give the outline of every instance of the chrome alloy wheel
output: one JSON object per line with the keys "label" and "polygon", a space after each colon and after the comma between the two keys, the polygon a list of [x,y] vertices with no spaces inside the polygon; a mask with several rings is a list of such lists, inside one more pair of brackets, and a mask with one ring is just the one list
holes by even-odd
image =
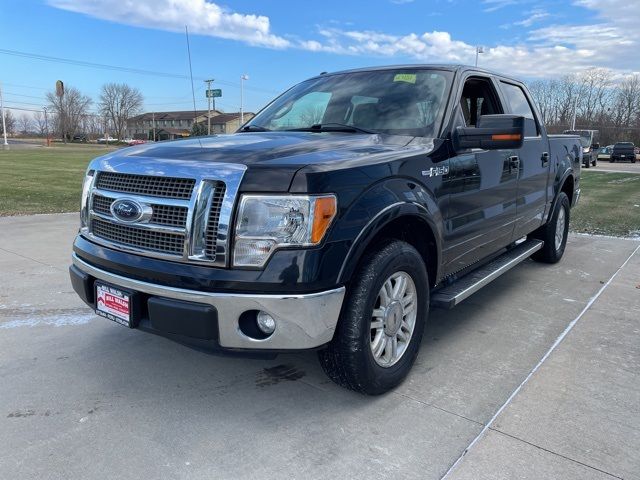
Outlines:
{"label": "chrome alloy wheel", "polygon": [[384,282],[378,294],[372,314],[370,329],[370,346],[375,362],[379,365],[386,368],[394,365],[400,360],[406,351],[413,335],[417,314],[417,296],[415,284],[411,277],[408,273],[401,271],[393,274]]}
{"label": "chrome alloy wheel", "polygon": [[564,238],[565,230],[566,217],[565,208],[561,206],[558,215],[556,222],[555,241],[555,247],[556,251],[560,249]]}

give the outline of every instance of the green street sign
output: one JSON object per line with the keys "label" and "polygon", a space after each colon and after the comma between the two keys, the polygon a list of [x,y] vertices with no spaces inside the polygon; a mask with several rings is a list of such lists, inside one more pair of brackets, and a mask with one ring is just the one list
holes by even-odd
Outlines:
{"label": "green street sign", "polygon": [[222,95],[222,90],[220,89],[209,89],[207,90],[206,91],[206,97],[209,98],[214,98],[221,97]]}

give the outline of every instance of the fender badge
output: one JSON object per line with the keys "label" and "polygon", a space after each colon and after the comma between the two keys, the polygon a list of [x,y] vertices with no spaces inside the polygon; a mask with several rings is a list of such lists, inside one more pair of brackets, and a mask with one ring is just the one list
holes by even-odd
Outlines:
{"label": "fender badge", "polygon": [[449,173],[449,166],[447,165],[442,165],[444,166],[432,167],[428,170],[424,170],[421,172],[423,177],[424,176],[431,177],[437,176],[441,176],[445,175]]}

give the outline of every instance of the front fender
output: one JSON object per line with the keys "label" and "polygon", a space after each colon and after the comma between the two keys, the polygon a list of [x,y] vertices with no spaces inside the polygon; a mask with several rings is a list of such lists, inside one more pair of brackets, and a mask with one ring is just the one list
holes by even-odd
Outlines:
{"label": "front fender", "polygon": [[424,235],[432,235],[436,245],[439,271],[442,246],[442,216],[434,196],[423,186],[408,178],[397,177],[385,180],[374,185],[353,202],[336,226],[334,233],[335,240],[343,240],[350,239],[348,251],[341,266],[338,278],[339,285],[349,281],[362,257],[371,243],[382,230],[393,221],[403,217],[419,219],[431,230]]}

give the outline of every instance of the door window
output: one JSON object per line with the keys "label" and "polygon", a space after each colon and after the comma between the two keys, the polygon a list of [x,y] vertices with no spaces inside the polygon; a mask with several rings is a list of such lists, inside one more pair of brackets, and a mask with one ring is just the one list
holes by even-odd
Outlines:
{"label": "door window", "polygon": [[525,137],[534,137],[539,135],[539,130],[538,130],[534,114],[530,104],[524,92],[521,87],[509,83],[501,82],[502,89],[505,95],[511,114],[518,115],[525,117]]}
{"label": "door window", "polygon": [[502,108],[491,82],[487,79],[474,77],[466,80],[460,100],[460,109],[464,122],[464,126],[476,126],[480,115],[499,114],[504,113]]}

